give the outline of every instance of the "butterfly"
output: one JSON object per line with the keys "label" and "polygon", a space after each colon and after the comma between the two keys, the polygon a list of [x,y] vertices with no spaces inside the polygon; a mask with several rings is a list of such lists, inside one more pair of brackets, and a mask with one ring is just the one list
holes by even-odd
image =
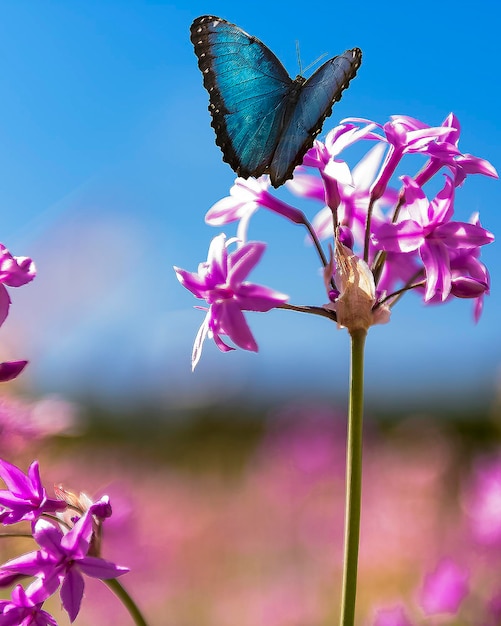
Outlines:
{"label": "butterfly", "polygon": [[223,151],[223,158],[239,176],[246,178],[269,174],[272,186],[278,187],[292,177],[294,168],[300,163],[321,129],[325,118],[331,114],[333,104],[340,99],[343,91],[354,77],[361,63],[362,53],[357,47],[327,61],[308,79],[300,75],[291,79],[281,62],[262,42],[226,20],[213,16],[202,16],[195,19],[191,27],[191,38],[203,78],[204,85],[209,94],[209,107],[216,136],[216,143]]}

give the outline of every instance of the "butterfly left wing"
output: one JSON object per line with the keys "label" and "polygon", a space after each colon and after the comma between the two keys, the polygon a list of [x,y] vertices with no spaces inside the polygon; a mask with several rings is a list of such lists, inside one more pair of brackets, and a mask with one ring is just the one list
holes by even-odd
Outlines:
{"label": "butterfly left wing", "polygon": [[240,177],[253,176],[257,177],[266,172],[279,139],[289,95],[293,82],[276,56],[258,39],[249,35],[235,25],[215,16],[201,16],[194,21],[191,27],[191,37],[203,76],[205,89],[209,92],[210,102],[209,109],[216,134],[216,142],[223,152],[223,157]]}
{"label": "butterfly left wing", "polygon": [[270,176],[275,187],[279,186],[292,177],[292,173],[295,167],[302,162],[305,153],[312,145],[315,138],[319,133],[326,118],[331,114],[333,104],[341,98],[342,93],[349,85],[350,81],[354,78],[361,63],[362,53],[360,49],[354,48],[326,62],[301,86],[294,109],[290,112],[276,148],[270,166]]}

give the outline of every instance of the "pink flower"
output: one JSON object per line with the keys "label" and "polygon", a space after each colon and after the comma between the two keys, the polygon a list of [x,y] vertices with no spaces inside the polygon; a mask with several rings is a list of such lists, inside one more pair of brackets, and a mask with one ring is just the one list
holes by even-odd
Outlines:
{"label": "pink flower", "polygon": [[60,528],[43,519],[38,520],[34,527],[33,536],[42,549],[29,553],[9,561],[1,567],[4,571],[38,577],[30,586],[31,598],[34,603],[41,603],[55,592],[61,584],[60,595],[63,606],[68,613],[71,621],[74,621],[79,611],[84,592],[84,579],[82,574],[99,579],[109,579],[118,577],[128,572],[128,568],[120,566],[100,558],[88,555],[93,531],[92,522],[92,514],[90,510],[76,522],[74,527],[65,534]]}
{"label": "pink flower", "polygon": [[[4,322],[8,314],[11,301],[5,285],[12,287],[19,287],[33,280],[36,274],[35,266],[32,260],[27,257],[13,257],[4,245],[0,243],[0,326]],[[0,382],[5,382],[14,379],[19,375],[28,362],[23,360],[13,361],[0,363]]]}
{"label": "pink flower", "polygon": [[461,603],[469,591],[468,583],[469,573],[467,569],[461,567],[451,559],[445,558],[438,565],[436,569],[425,577],[424,583],[420,595],[420,605],[427,615],[431,615],[439,613],[448,613],[455,614],[458,610]]}
{"label": "pink flower", "polygon": [[210,208],[205,217],[206,223],[212,226],[219,226],[240,220],[237,236],[242,241],[246,241],[247,226],[251,217],[259,207],[263,207],[288,219],[294,223],[304,223],[304,214],[300,211],[277,198],[268,191],[270,184],[269,177],[265,175],[257,179],[253,178],[244,179],[238,176],[230,191],[230,195],[220,200]]}
{"label": "pink flower", "polygon": [[4,524],[13,524],[23,520],[34,522],[38,518],[45,513],[53,513],[66,509],[65,503],[48,497],[46,491],[41,482],[38,461],[33,461],[28,470],[28,474],[24,474],[19,468],[0,458],[0,477],[8,488],[0,491],[0,505],[4,508],[0,514],[0,521]]}
{"label": "pink flower", "polygon": [[475,468],[474,475],[465,500],[465,505],[470,522],[471,530],[476,541],[481,544],[492,547],[501,547],[501,457],[486,461],[484,461]]}
{"label": "pink flower", "polygon": [[0,600],[0,624],[3,626],[57,626],[56,620],[48,613],[41,608],[43,602],[34,602],[30,596],[30,589],[24,590],[21,585],[18,585],[12,590],[12,600]]}
{"label": "pink flower", "polygon": [[386,223],[375,225],[372,235],[372,242],[384,251],[407,253],[418,251],[424,266],[427,280],[426,285],[425,301],[445,301],[451,292],[452,285],[451,254],[458,250],[472,251],[494,240],[493,235],[478,224],[450,221],[453,213],[454,188],[452,179],[447,176],[444,187],[430,203],[423,191],[411,177],[402,176],[406,196],[400,220],[396,223]]}
{"label": "pink flower", "polygon": [[226,235],[222,234],[214,238],[210,246],[207,261],[200,264],[198,272],[194,273],[175,267],[178,280],[197,297],[206,301],[209,305],[205,319],[200,328],[195,341],[192,356],[192,368],[194,369],[200,359],[203,343],[206,337],[213,338],[218,348],[224,352],[235,349],[224,342],[220,335],[228,336],[238,347],[246,350],[257,351],[258,347],[242,312],[243,310],[265,312],[287,301],[288,296],[269,288],[244,281],[251,270],[256,266],[265,250],[265,243],[249,242],[239,247],[233,253],[228,253],[228,246],[236,240],[226,241]]}

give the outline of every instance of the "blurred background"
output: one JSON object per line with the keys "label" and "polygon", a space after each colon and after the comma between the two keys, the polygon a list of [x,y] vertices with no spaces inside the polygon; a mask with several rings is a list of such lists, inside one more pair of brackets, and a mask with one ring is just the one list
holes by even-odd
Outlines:
{"label": "blurred background", "polygon": [[[452,111],[462,123],[460,148],[501,168],[499,4],[488,0],[464,12],[456,3],[423,1],[418,7],[385,0],[378,3],[279,3],[94,1],[41,3],[22,1],[0,5],[0,240],[16,255],[33,257],[39,274],[32,284],[11,291],[11,314],[0,330],[0,358],[31,360],[20,380],[3,386],[4,456],[25,467],[35,452],[47,465],[47,480],[96,493],[106,488],[115,499],[115,532],[109,531],[108,555],[133,568],[129,585],[138,588],[155,624],[260,624],[301,626],[328,623],[338,610],[343,498],[345,415],[349,357],[347,336],[323,319],[281,311],[247,316],[261,351],[223,354],[208,342],[195,374],[190,367],[191,346],[203,317],[191,295],[178,284],[172,266],[195,270],[218,231],[204,224],[205,211],[227,194],[235,178],[215,144],[202,80],[189,37],[189,25],[200,14],[213,14],[234,22],[269,45],[294,77],[297,73],[296,39],[304,67],[324,53],[331,57],[357,45],[365,54],[358,75],[324,124],[324,134],[346,116],[363,117],[383,123],[393,114],[409,115],[436,126]],[[450,554],[476,579],[477,600],[486,606],[497,589],[482,584],[499,565],[496,533],[486,539],[476,526],[501,527],[501,472],[498,468],[501,299],[498,242],[484,248],[482,259],[491,272],[492,290],[479,323],[473,323],[472,302],[456,300],[441,307],[425,307],[416,295],[408,294],[394,310],[390,324],[370,329],[366,357],[367,427],[360,619],[370,623],[373,607],[404,599],[416,621],[421,614],[415,596],[426,572]],[[267,252],[250,279],[289,294],[293,303],[321,305],[325,300],[318,264],[300,229],[263,210],[252,219],[250,237],[268,242]],[[479,210],[483,226],[497,235],[501,226],[501,187],[496,180],[472,175],[457,193],[455,206],[458,221]],[[81,623],[113,624],[117,620],[88,600]],[[482,496],[483,476],[492,489],[484,508],[488,521],[473,520],[472,503]],[[278,195],[314,214],[284,189]]]}

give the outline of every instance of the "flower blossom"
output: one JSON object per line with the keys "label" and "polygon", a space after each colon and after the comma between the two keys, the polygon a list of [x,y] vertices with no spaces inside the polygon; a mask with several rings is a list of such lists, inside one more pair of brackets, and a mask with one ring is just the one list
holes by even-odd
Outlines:
{"label": "flower blossom", "polygon": [[469,571],[461,567],[451,559],[445,558],[438,565],[436,569],[425,577],[424,583],[421,591],[420,600],[421,607],[427,615],[432,615],[440,613],[447,613],[456,614],[461,603],[467,594],[469,590],[468,582],[469,578]]}
{"label": "flower blossom", "polygon": [[[12,287],[19,287],[33,280],[36,274],[35,266],[32,260],[27,257],[14,257],[3,244],[0,244],[0,326],[4,322],[8,314],[11,301],[5,285]],[[28,361],[23,360],[0,362],[0,382],[5,382],[14,379],[19,375],[26,365]]]}
{"label": "flower blossom", "polygon": [[59,500],[49,498],[41,482],[38,462],[34,461],[30,466],[26,476],[20,469],[4,460],[0,459],[0,478],[6,483],[7,490],[0,490],[0,504],[4,509],[0,512],[0,521],[4,524],[13,524],[23,520],[33,522],[45,513],[54,513],[65,509],[67,505]]}
{"label": "flower blossom", "polygon": [[493,235],[478,224],[451,221],[453,211],[454,187],[452,179],[447,176],[444,187],[431,202],[428,201],[422,189],[411,177],[403,176],[405,199],[402,212],[408,217],[401,218],[397,223],[386,223],[375,225],[371,240],[384,251],[406,253],[418,251],[422,261],[426,275],[426,302],[434,300],[444,301],[450,294],[452,287],[451,252],[458,250],[474,250],[494,240]]}
{"label": "flower blossom", "polygon": [[210,208],[205,217],[206,223],[213,226],[219,226],[240,220],[236,237],[242,242],[246,241],[248,224],[251,217],[261,206],[286,218],[294,223],[304,223],[305,218],[302,212],[277,198],[268,191],[270,184],[269,176],[265,175],[257,179],[253,178],[244,179],[238,176],[230,190],[230,195],[220,200]]}
{"label": "flower blossom", "polygon": [[128,572],[128,568],[122,567],[98,557],[88,556],[93,532],[92,512],[87,511],[66,534],[58,527],[46,520],[40,519],[35,523],[33,535],[41,549],[11,560],[2,566],[3,571],[38,577],[30,586],[31,599],[35,604],[42,603],[61,586],[60,593],[62,604],[73,622],[79,613],[84,590],[83,574],[100,579],[109,579],[118,577]]}
{"label": "flower blossom", "polygon": [[485,460],[477,464],[465,501],[465,506],[474,539],[480,544],[491,549],[501,547],[501,456],[493,459]]}
{"label": "flower blossom", "polygon": [[203,343],[206,337],[213,338],[218,348],[224,352],[235,349],[225,343],[221,336],[227,336],[239,347],[246,350],[257,351],[258,347],[242,312],[243,310],[265,312],[286,302],[289,297],[279,292],[244,280],[252,269],[256,266],[265,250],[265,244],[258,242],[248,242],[240,246],[233,253],[228,253],[228,247],[233,241],[226,242],[225,234],[221,234],[213,239],[209,249],[207,261],[200,264],[197,274],[175,267],[179,282],[197,297],[206,301],[209,306],[207,313],[195,340],[192,357],[193,370],[200,359]]}
{"label": "flower blossom", "polygon": [[21,585],[17,585],[12,592],[11,600],[0,600],[0,626],[57,626],[56,619],[41,608],[43,602],[34,602],[30,596],[30,588],[26,592]]}
{"label": "flower blossom", "polygon": [[[456,153],[453,149],[449,151],[443,151],[440,158],[432,154],[428,162],[416,176],[415,179],[416,183],[421,186],[440,170],[442,166],[446,166],[451,172],[454,178],[454,183],[456,187],[462,185],[468,174],[482,174],[491,177],[497,178],[497,173],[494,167],[486,160],[467,154],[462,154],[459,150],[460,124],[458,118],[451,112],[442,124],[442,128],[449,129],[449,133],[444,134],[439,141],[446,143],[456,148]],[[426,125],[412,118],[406,118],[410,121],[417,127],[426,128]]]}

